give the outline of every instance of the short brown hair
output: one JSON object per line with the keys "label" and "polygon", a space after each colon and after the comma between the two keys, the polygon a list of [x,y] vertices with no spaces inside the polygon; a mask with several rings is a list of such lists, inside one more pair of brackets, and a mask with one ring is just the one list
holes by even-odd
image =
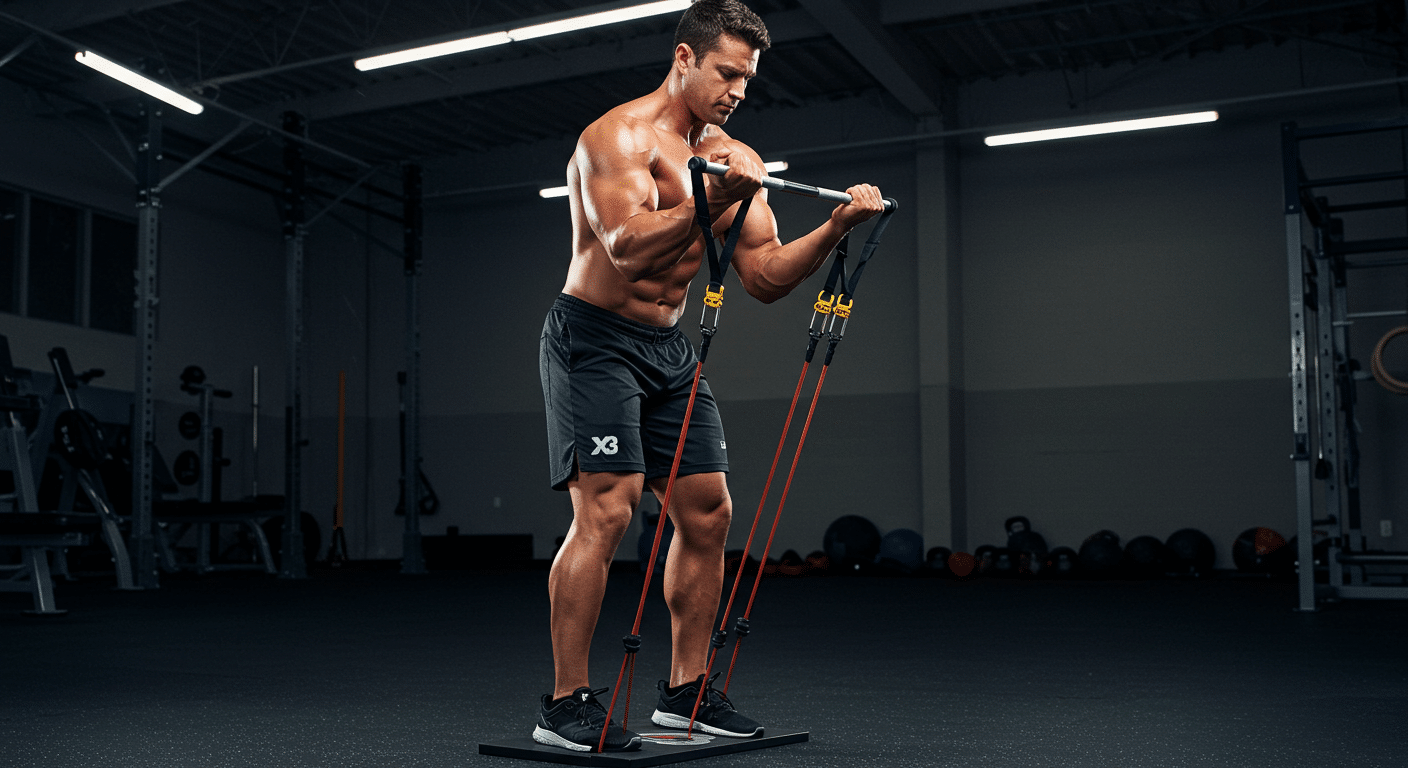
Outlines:
{"label": "short brown hair", "polygon": [[765,51],[772,45],[767,29],[760,17],[737,0],[696,0],[680,19],[675,36],[675,45],[688,44],[699,61],[709,52],[718,48],[720,35],[729,34],[742,40],[758,51]]}

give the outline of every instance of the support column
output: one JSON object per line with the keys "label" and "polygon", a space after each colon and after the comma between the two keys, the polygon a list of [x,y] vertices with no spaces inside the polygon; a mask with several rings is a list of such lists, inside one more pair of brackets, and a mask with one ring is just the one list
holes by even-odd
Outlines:
{"label": "support column", "polygon": [[[286,349],[287,355],[285,425],[285,518],[282,536],[280,578],[301,579],[307,576],[301,528],[301,451],[305,443],[302,434],[302,413],[301,404],[303,349],[304,262],[306,170],[302,142],[288,139],[284,148],[285,179],[282,206],[286,269]],[[306,126],[302,116],[294,112],[285,112],[283,120],[283,130],[298,136],[305,135]]]}
{"label": "support column", "polygon": [[130,443],[132,456],[132,527],[129,542],[136,586],[143,589],[159,588],[155,556],[154,522],[153,518],[154,358],[157,317],[157,273],[159,248],[161,129],[161,112],[154,102],[144,99],[140,108],[141,133],[138,139],[136,156],[138,239],[135,294],[134,327],[137,342],[133,408]]}
{"label": "support column", "polygon": [[[917,253],[919,396],[922,524],[925,547],[946,546],[956,550],[967,549],[962,322],[961,255],[959,248],[957,146],[953,140],[934,140],[916,145],[916,216]],[[938,130],[937,125],[919,127],[926,131]]]}
{"label": "support column", "polygon": [[409,575],[426,574],[419,523],[420,481],[420,463],[419,416],[420,394],[419,279],[422,263],[423,225],[422,198],[422,173],[419,165],[407,164],[403,171],[404,197],[404,271],[406,279],[406,327],[405,350],[406,354],[405,417],[405,449],[402,468],[405,521],[402,573]]}

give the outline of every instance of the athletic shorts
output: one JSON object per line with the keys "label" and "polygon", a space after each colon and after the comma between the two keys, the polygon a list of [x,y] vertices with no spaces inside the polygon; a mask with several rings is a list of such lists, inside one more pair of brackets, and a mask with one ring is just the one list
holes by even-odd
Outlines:
{"label": "athletic shorts", "polygon": [[[664,328],[638,322],[565,294],[558,296],[546,319],[540,341],[540,374],[546,408],[551,485],[564,491],[576,468],[589,472],[643,473],[647,480],[669,476],[688,401],[697,359],[693,345],[677,326]],[[726,441],[718,409],[707,383],[701,375],[679,475],[728,471]]]}

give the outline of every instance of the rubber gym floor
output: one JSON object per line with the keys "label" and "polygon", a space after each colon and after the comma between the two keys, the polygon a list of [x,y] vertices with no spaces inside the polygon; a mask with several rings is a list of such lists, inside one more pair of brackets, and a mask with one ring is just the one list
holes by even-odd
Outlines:
{"label": "rubber gym floor", "polygon": [[[1224,576],[1198,581],[1039,582],[831,576],[765,579],[730,695],[740,710],[770,725],[808,730],[810,742],[683,763],[702,766],[1401,766],[1408,763],[1403,727],[1408,709],[1408,605],[1394,602],[1348,602],[1311,615],[1294,612],[1294,585]],[[0,766],[499,766],[530,765],[524,761],[477,754],[479,742],[531,731],[538,696],[551,686],[545,570],[443,572],[420,578],[365,566],[321,571],[297,583],[249,573],[165,577],[159,591],[115,592],[104,579],[56,585],[63,618],[22,617],[27,595],[11,595],[0,601]],[[614,571],[592,656],[595,686],[613,684],[642,576]],[[656,586],[646,614],[631,722],[645,726],[668,658],[668,618]]]}

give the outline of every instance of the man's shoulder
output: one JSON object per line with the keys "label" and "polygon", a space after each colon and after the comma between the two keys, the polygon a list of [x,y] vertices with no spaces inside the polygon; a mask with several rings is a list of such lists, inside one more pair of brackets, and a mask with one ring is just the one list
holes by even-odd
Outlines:
{"label": "man's shoulder", "polygon": [[636,102],[628,102],[609,111],[593,122],[584,129],[578,142],[594,150],[603,150],[615,146],[627,151],[638,151],[659,145],[660,141],[656,127],[637,110],[632,108]]}

